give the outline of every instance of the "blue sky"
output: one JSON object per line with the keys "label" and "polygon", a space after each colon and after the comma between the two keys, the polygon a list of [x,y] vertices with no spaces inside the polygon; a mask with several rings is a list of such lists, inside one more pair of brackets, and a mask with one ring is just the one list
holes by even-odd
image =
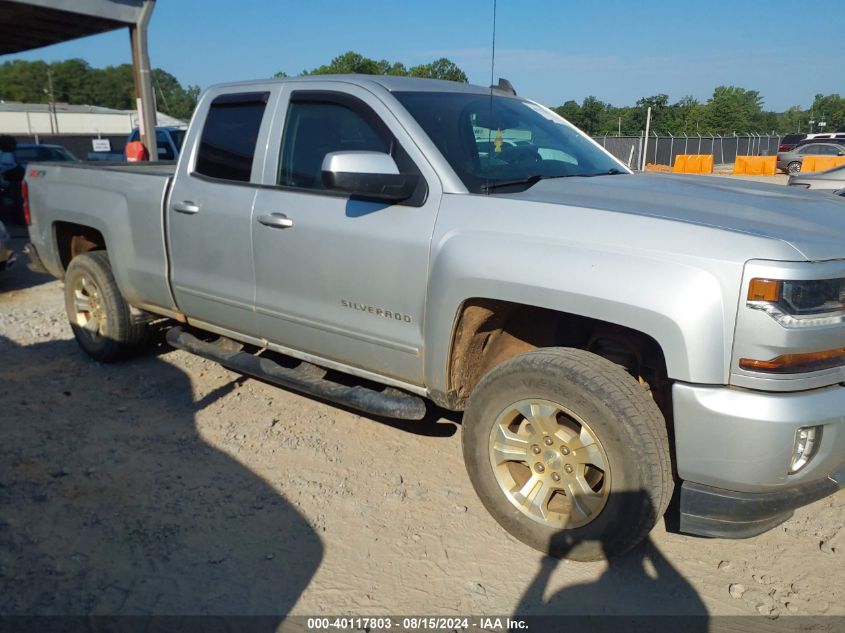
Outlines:
{"label": "blue sky", "polygon": [[[593,95],[615,105],[631,105],[639,97],[665,92],[673,102],[688,94],[705,101],[717,85],[728,84],[758,90],[765,99],[765,109],[782,110],[792,105],[809,106],[815,93],[845,93],[845,0],[768,1],[727,0],[592,0],[498,0],[496,75],[509,78],[519,93],[552,106]],[[242,0],[235,2],[200,0],[158,0],[151,23],[150,44],[152,64],[173,73],[183,84],[208,85],[219,82],[265,77],[284,69],[289,75],[323,64],[344,51],[355,50],[367,56],[413,65],[446,56],[465,70],[473,83],[489,83],[493,0],[408,1],[354,0],[336,1]],[[79,56],[98,66],[129,62],[128,33],[122,31],[91,37],[14,56],[3,56],[0,61],[16,58],[58,60]]]}

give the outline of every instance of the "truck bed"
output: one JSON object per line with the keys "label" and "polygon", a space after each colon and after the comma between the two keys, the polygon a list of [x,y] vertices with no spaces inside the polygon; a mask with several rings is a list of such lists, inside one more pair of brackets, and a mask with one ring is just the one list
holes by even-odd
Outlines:
{"label": "truck bed", "polygon": [[115,162],[111,163],[32,163],[27,167],[26,181],[28,185],[31,216],[30,237],[48,271],[58,278],[63,276],[68,257],[56,239],[62,232],[71,230],[74,224],[93,228],[101,234],[108,250],[121,258],[121,265],[114,267],[115,278],[123,294],[132,305],[145,308],[175,309],[168,281],[164,217],[164,205],[176,166],[174,162],[136,163]]}

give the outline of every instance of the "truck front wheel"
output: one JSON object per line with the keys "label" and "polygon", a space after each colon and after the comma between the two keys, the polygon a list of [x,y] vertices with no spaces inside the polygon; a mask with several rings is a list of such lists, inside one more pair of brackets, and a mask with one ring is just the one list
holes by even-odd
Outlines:
{"label": "truck front wheel", "polygon": [[78,343],[88,355],[100,362],[111,362],[128,356],[137,351],[146,337],[146,322],[132,313],[129,306],[122,296],[114,278],[106,251],[92,251],[77,256],[69,263],[65,278],[65,305],[72,330]]}
{"label": "truck front wheel", "polygon": [[545,348],[514,357],[488,373],[472,393],[464,416],[462,437],[464,457],[471,481],[488,511],[509,532],[524,543],[553,556],[586,561],[621,555],[643,540],[666,510],[673,487],[667,431],[662,414],[645,389],[620,366],[586,351],[568,348]]}

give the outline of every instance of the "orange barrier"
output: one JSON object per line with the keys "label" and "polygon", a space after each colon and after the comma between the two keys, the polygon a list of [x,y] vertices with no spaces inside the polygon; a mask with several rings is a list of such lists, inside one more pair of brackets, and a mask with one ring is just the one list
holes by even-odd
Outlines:
{"label": "orange barrier", "polygon": [[706,174],[713,173],[713,166],[714,160],[713,155],[702,155],[677,155],[675,161],[673,168],[673,173],[691,173]]}
{"label": "orange barrier", "polygon": [[776,172],[776,166],[777,156],[737,156],[733,168],[733,174],[738,175],[743,175],[774,176]]}
{"label": "orange barrier", "polygon": [[672,172],[672,167],[668,166],[668,165],[647,163],[645,167],[645,171],[650,172]]}
{"label": "orange barrier", "polygon": [[836,156],[810,155],[804,157],[801,166],[801,172],[809,172],[824,171],[845,165],[845,156],[842,157]]}

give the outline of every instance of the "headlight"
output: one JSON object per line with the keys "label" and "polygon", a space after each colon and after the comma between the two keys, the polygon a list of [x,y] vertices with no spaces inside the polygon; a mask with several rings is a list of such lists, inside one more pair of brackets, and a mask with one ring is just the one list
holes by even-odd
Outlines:
{"label": "headlight", "polygon": [[808,327],[837,324],[845,321],[845,278],[818,280],[791,281],[754,278],[749,285],[747,304],[750,308],[763,310],[785,327]]}
{"label": "headlight", "polygon": [[[764,311],[785,328],[805,328],[840,324],[845,322],[845,278],[795,281],[754,278],[749,285],[747,307]],[[804,373],[845,366],[845,346],[818,351],[783,354],[774,358],[766,359],[740,358],[739,363],[740,368],[751,371],[778,374]]]}

